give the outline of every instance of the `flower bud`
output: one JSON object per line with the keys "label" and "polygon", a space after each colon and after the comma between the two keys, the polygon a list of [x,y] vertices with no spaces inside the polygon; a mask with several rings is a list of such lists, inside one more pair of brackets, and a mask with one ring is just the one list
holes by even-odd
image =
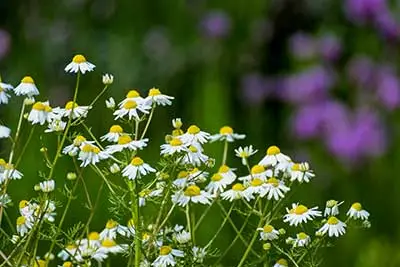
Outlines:
{"label": "flower bud", "polygon": [[183,124],[181,120],[181,118],[177,118],[172,120],[172,124],[175,129],[179,129],[181,128]]}
{"label": "flower bud", "polygon": [[115,101],[111,96],[109,99],[105,101],[106,106],[108,109],[112,109],[112,111],[115,107]]}
{"label": "flower bud", "polygon": [[110,172],[114,174],[119,172],[120,171],[120,167],[115,163],[114,164],[110,166]]}
{"label": "flower bud", "polygon": [[109,74],[104,74],[102,77],[102,81],[104,85],[110,85],[112,84],[114,79],[113,75]]}
{"label": "flower bud", "polygon": [[285,235],[286,234],[286,230],[282,228],[280,228],[279,231],[280,235]]}
{"label": "flower bud", "polygon": [[37,185],[34,185],[34,191],[40,191],[41,189],[39,184],[35,184]]}
{"label": "flower bud", "polygon": [[40,152],[44,153],[47,152],[47,148],[46,147],[42,147],[41,149],[40,147]]}
{"label": "flower bud", "polygon": [[264,244],[263,245],[263,249],[265,250],[269,250],[271,247],[271,243],[266,243]]}
{"label": "flower bud", "polygon": [[33,105],[35,103],[35,99],[32,97],[27,97],[29,98],[25,98],[24,101],[24,105]]}
{"label": "flower bud", "polygon": [[76,173],[72,172],[69,172],[67,175],[67,179],[70,180],[75,180],[77,177]]}

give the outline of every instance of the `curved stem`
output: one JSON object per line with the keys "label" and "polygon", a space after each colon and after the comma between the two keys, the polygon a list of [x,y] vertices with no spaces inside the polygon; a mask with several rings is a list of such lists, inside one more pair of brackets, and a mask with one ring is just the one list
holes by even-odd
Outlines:
{"label": "curved stem", "polygon": [[148,119],[142,134],[140,139],[143,139],[147,131],[153,116],[154,111],[156,106],[155,105],[154,103]]}
{"label": "curved stem", "polygon": [[228,218],[230,215],[233,209],[235,203],[233,203],[228,211],[229,212],[225,215],[224,219],[216,233],[215,232],[214,236],[208,243],[204,248],[206,249],[210,246],[211,246],[214,241],[222,230],[228,220]]}

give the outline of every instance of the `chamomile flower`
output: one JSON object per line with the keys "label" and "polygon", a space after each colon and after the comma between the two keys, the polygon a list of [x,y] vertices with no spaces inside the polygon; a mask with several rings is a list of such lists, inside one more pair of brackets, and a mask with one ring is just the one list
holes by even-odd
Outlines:
{"label": "chamomile flower", "polygon": [[99,147],[93,145],[93,142],[86,142],[80,146],[80,151],[78,156],[78,160],[82,161],[81,165],[79,166],[84,167],[85,167],[90,164],[94,165],[100,161],[109,157],[108,153],[104,151],[101,151]]}
{"label": "chamomile flower", "polygon": [[16,229],[18,233],[20,236],[24,236],[27,232],[28,233],[31,228],[32,230],[33,224],[33,223],[31,220],[24,216],[21,216],[17,218],[16,223]]}
{"label": "chamomile flower", "polygon": [[207,155],[203,154],[201,150],[198,146],[190,145],[187,150],[187,153],[182,160],[185,163],[191,164],[195,166],[199,166],[205,163],[206,163],[209,158]]}
{"label": "chamomile flower", "polygon": [[246,194],[251,195],[257,195],[264,196],[268,193],[266,185],[265,186],[264,181],[258,178],[254,178],[248,183],[248,187],[245,190]]}
{"label": "chamomile flower", "polygon": [[201,131],[199,127],[195,125],[191,125],[187,130],[187,132],[181,136],[182,141],[185,143],[193,145],[197,145],[198,143],[203,144],[207,142],[210,135],[209,133],[202,131]]}
{"label": "chamomile flower", "polygon": [[307,162],[302,162],[304,163],[294,163],[291,167],[291,175],[290,180],[293,181],[298,180],[296,181],[302,182],[304,181],[308,183],[310,180],[312,178],[316,175],[310,170],[309,165]]}
{"label": "chamomile flower", "polygon": [[159,267],[174,266],[177,264],[175,257],[184,257],[184,252],[180,250],[174,249],[170,246],[161,246],[160,250],[159,255],[156,259],[151,265],[155,267]]}
{"label": "chamomile flower", "polygon": [[311,237],[305,233],[303,232],[299,232],[301,233],[296,234],[296,238],[294,238],[290,237],[286,239],[286,242],[294,247],[304,247],[308,245],[311,241]]}
{"label": "chamomile flower", "polygon": [[33,79],[29,76],[25,76],[21,81],[21,82],[15,89],[14,87],[14,92],[17,96],[21,95],[25,95],[26,96],[31,97],[35,95],[39,95],[39,92],[35,84]]}
{"label": "chamomile flower", "polygon": [[322,215],[320,211],[318,211],[318,207],[314,207],[310,209],[303,205],[296,204],[292,204],[292,208],[290,210],[286,207],[287,213],[283,218],[284,218],[283,222],[288,222],[291,227],[292,225],[296,226],[302,223],[306,223],[309,219],[310,221],[314,219],[314,217],[318,217]]}
{"label": "chamomile flower", "polygon": [[102,81],[104,85],[110,85],[112,84],[114,80],[114,76],[110,74],[104,74],[102,77]]}
{"label": "chamomile flower", "polygon": [[67,245],[56,255],[62,260],[65,261],[71,257],[72,255],[75,256],[75,259],[78,258],[82,259],[80,258],[82,257],[76,257],[77,255],[78,250],[78,246],[72,243]]}
{"label": "chamomile flower", "polygon": [[72,156],[76,156],[79,151],[79,147],[80,149],[81,145],[87,143],[86,138],[80,135],[79,135],[75,137],[72,144],[68,146],[67,146],[63,149],[63,153]]}
{"label": "chamomile flower", "polygon": [[226,177],[222,176],[222,174],[218,173],[214,173],[216,174],[213,174],[209,183],[206,187],[206,190],[212,194],[215,194],[223,192],[226,187],[233,182],[232,180]]}
{"label": "chamomile flower", "polygon": [[127,177],[131,180],[135,180],[138,176],[144,176],[151,172],[156,172],[156,170],[146,163],[139,157],[134,157],[131,161],[129,165],[125,167],[122,171],[122,176]]}
{"label": "chamomile flower", "polygon": [[339,214],[339,206],[344,202],[339,202],[335,200],[329,200],[326,202],[326,206],[324,212],[324,216],[335,216]]}
{"label": "chamomile flower", "polygon": [[108,109],[112,109],[112,110],[114,109],[116,105],[115,101],[113,97],[110,97],[109,99],[105,101],[106,106]]}
{"label": "chamomile flower", "polygon": [[272,225],[266,225],[262,228],[257,228],[258,231],[262,231],[260,233],[260,240],[269,241],[271,241],[279,238],[279,231],[275,229]]}
{"label": "chamomile flower", "polygon": [[290,188],[286,186],[282,180],[279,180],[274,177],[270,177],[265,183],[265,185],[267,193],[265,194],[260,194],[261,197],[264,197],[266,195],[269,200],[273,198],[273,199],[278,200],[284,197],[284,194],[289,191],[290,191]]}
{"label": "chamomile flower", "polygon": [[250,174],[246,176],[242,177],[239,178],[239,180],[243,181],[246,185],[251,182],[251,180],[255,179],[256,178],[262,181],[264,181],[268,178],[266,177],[271,177],[273,174],[272,170],[268,169],[265,169],[264,166],[260,165],[254,165],[251,169]]}
{"label": "chamomile flower", "polygon": [[[131,90],[126,94],[126,98],[119,103],[118,105],[120,108],[124,106],[128,101],[134,101],[138,104],[144,104],[145,100],[144,98],[140,96],[140,93],[136,90]],[[149,106],[147,102],[146,105],[147,106]]]}
{"label": "chamomile flower", "polygon": [[109,132],[101,137],[100,138],[101,141],[105,141],[105,140],[109,142],[118,142],[119,137],[124,134],[123,132],[123,128],[119,125],[112,125],[109,130]]}
{"label": "chamomile flower", "polygon": [[177,187],[178,188],[183,188],[187,185],[195,182],[193,181],[189,181],[190,173],[186,171],[180,171],[177,176],[177,180],[176,178],[173,182],[173,185]]}
{"label": "chamomile flower", "polygon": [[207,192],[202,190],[196,185],[188,185],[184,191],[179,191],[175,192],[172,196],[172,201],[178,205],[183,207],[187,205],[190,202],[194,203],[198,203],[207,205],[211,204],[211,200],[212,198],[211,194]]}
{"label": "chamomile flower", "polygon": [[128,115],[129,121],[133,118],[137,120],[141,120],[140,119],[138,111],[140,111],[145,114],[148,114],[151,107],[148,105],[146,105],[142,102],[138,102],[134,100],[129,99],[124,102],[124,103],[121,107],[112,114],[116,116],[115,118],[116,120],[125,116]]}
{"label": "chamomile flower", "polygon": [[247,201],[249,201],[254,198],[253,195],[248,193],[249,192],[244,189],[246,189],[243,184],[239,183],[237,183],[233,185],[231,189],[226,191],[222,193],[221,194],[222,199],[227,200],[231,202],[234,200],[240,199],[244,199]]}
{"label": "chamomile flower", "polygon": [[[115,254],[122,253],[126,251],[128,247],[128,245],[124,244],[118,244],[112,239],[110,239],[106,238],[102,240],[100,248],[97,250],[95,254],[100,254],[104,253],[105,254],[110,254],[108,253]],[[93,258],[96,258],[94,255]]]}
{"label": "chamomile flower", "polygon": [[[0,167],[4,170],[1,172],[0,173],[0,184],[7,180],[8,179],[12,179],[17,180],[22,178],[23,174],[14,168],[14,165],[9,163],[6,163]],[[0,164],[3,164],[3,162],[0,162]]]}
{"label": "chamomile flower", "polygon": [[63,121],[62,120],[60,116],[55,116],[55,117],[51,119],[50,124],[49,122],[48,127],[45,131],[46,133],[55,132],[59,132],[64,131],[65,128],[67,123]]}
{"label": "chamomile flower", "polygon": [[266,155],[259,163],[259,165],[268,166],[274,166],[280,163],[290,162],[291,161],[289,157],[281,152],[279,148],[276,146],[270,146],[267,150]]}
{"label": "chamomile flower", "polygon": [[113,240],[116,239],[117,235],[117,233],[123,236],[126,236],[128,231],[128,228],[125,226],[120,225],[119,223],[111,219],[107,221],[105,228],[101,233],[100,231],[100,240],[109,239]]}
{"label": "chamomile flower", "polygon": [[2,125],[0,125],[0,138],[6,138],[10,137],[11,130],[7,127]]}
{"label": "chamomile flower", "polygon": [[146,101],[150,102],[151,104],[155,103],[156,105],[160,105],[164,106],[173,104],[172,103],[171,100],[175,98],[173,97],[162,94],[158,88],[152,88],[149,90],[148,97],[146,97]]}
{"label": "chamomile flower", "polygon": [[230,167],[226,165],[221,165],[218,171],[219,175],[220,174],[226,179],[230,181],[231,184],[236,178],[237,177],[235,173],[234,174],[235,169],[231,168]]}
{"label": "chamomile flower", "polygon": [[161,145],[161,155],[172,155],[176,153],[185,152],[189,151],[188,150],[188,148],[184,144],[181,139],[175,137],[171,139],[168,144],[165,144]]}
{"label": "chamomile flower", "polygon": [[82,256],[88,256],[93,254],[101,245],[100,234],[97,232],[90,232],[87,238],[81,240],[77,240],[75,244],[79,246],[80,253],[81,251]]}
{"label": "chamomile flower", "polygon": [[90,106],[79,106],[75,101],[75,103],[72,101],[68,101],[70,102],[67,102],[64,108],[54,108],[53,111],[56,115],[57,114],[62,117],[67,117],[68,119],[71,115],[72,117],[72,119],[83,118],[81,117],[85,118],[87,116],[88,112],[91,108]]}
{"label": "chamomile flower", "polygon": [[234,133],[233,129],[229,126],[225,126],[221,128],[220,129],[219,134],[212,135],[210,138],[210,142],[221,141],[234,142],[235,140],[244,139],[245,137],[245,135],[244,134],[240,134]]}
{"label": "chamomile flower", "polygon": [[188,243],[191,239],[191,235],[190,232],[183,230],[174,234],[174,239],[180,244],[184,244]]}
{"label": "chamomile flower", "polygon": [[55,181],[53,180],[47,180],[49,181],[44,181],[39,183],[40,189],[42,192],[47,193],[52,192],[54,190],[55,186]]}
{"label": "chamomile flower", "polygon": [[88,62],[84,56],[80,54],[73,56],[72,62],[67,65],[64,70],[68,73],[68,72],[72,73],[76,73],[81,72],[83,75],[84,73],[93,71],[95,67],[96,66],[89,62]]}
{"label": "chamomile flower", "polygon": [[193,260],[197,263],[203,263],[207,255],[207,253],[206,248],[203,248],[195,246],[192,249],[193,256]]}
{"label": "chamomile flower", "polygon": [[345,234],[345,232],[346,224],[341,221],[335,217],[333,216],[331,216],[327,221],[317,232],[318,234],[325,235],[327,232],[329,237],[334,237],[332,236],[338,237],[341,235]]}
{"label": "chamomile flower", "polygon": [[357,202],[353,204],[347,213],[347,215],[351,218],[356,219],[367,220],[369,216],[369,212],[368,212],[361,207],[363,206],[359,203]]}
{"label": "chamomile flower", "polygon": [[42,125],[46,122],[50,122],[52,117],[52,109],[50,106],[48,101],[44,101],[46,102],[37,102],[33,105],[31,110],[28,116],[28,121],[32,122],[32,124],[38,124]]}
{"label": "chamomile flower", "polygon": [[247,161],[249,157],[255,154],[258,150],[253,149],[253,147],[251,144],[250,146],[243,147],[245,148],[240,147],[237,149],[235,149],[235,155],[238,157],[242,159],[242,163],[243,165],[247,165]]}
{"label": "chamomile flower", "polygon": [[8,90],[12,90],[14,87],[12,85],[1,82],[1,78],[0,81],[0,104],[6,104],[8,103],[8,99],[11,97],[7,92]]}
{"label": "chamomile flower", "polygon": [[208,176],[208,172],[203,171],[205,170],[199,170],[198,168],[194,168],[189,171],[189,175],[188,179],[190,182],[197,183],[202,183],[206,181]]}
{"label": "chamomile flower", "polygon": [[274,265],[273,267],[287,267],[289,266],[287,260],[283,259],[279,259]]}
{"label": "chamomile flower", "polygon": [[139,140],[132,140],[132,139],[129,135],[125,134],[124,135],[120,135],[118,138],[117,144],[107,146],[106,148],[106,152],[110,154],[114,154],[114,153],[123,151],[123,150],[127,149],[131,151],[142,149],[147,146],[148,139],[147,138]]}

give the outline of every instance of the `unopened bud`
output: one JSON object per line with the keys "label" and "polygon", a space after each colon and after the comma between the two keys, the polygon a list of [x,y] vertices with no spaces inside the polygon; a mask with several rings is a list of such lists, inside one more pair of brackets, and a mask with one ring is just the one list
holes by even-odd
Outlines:
{"label": "unopened bud", "polygon": [[40,147],[40,152],[44,153],[47,152],[47,148],[46,147],[42,147],[41,149]]}
{"label": "unopened bud", "polygon": [[104,85],[110,85],[112,84],[114,79],[113,75],[109,74],[104,74],[102,77],[102,81]]}
{"label": "unopened bud", "polygon": [[263,249],[265,250],[269,250],[271,247],[271,243],[266,243],[264,244],[263,245]]}
{"label": "unopened bud", "polygon": [[280,235],[285,235],[286,234],[286,230],[282,228],[280,228],[279,231]]}
{"label": "unopened bud", "polygon": [[28,98],[25,98],[24,101],[24,105],[33,105],[35,103],[35,99],[32,97]]}
{"label": "unopened bud", "polygon": [[72,172],[69,172],[67,175],[67,179],[70,180],[75,180],[77,177],[76,173]]}
{"label": "unopened bud", "polygon": [[115,163],[114,164],[110,166],[110,172],[114,174],[119,172],[120,170],[119,166]]}

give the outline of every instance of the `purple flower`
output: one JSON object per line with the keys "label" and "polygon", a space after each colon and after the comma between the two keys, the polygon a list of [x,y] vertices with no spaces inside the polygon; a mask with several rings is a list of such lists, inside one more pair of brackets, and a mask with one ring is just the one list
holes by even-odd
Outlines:
{"label": "purple flower", "polygon": [[376,91],[378,99],[380,100],[384,107],[390,110],[397,108],[400,104],[400,83],[399,79],[396,75],[392,69],[386,66],[379,69],[379,71],[376,76]]}
{"label": "purple flower", "polygon": [[347,74],[350,80],[355,83],[358,87],[362,88],[371,87],[373,83],[373,78],[375,70],[375,66],[373,62],[372,62],[370,58],[363,56],[359,56],[354,58],[348,63],[347,68]]}
{"label": "purple flower", "polygon": [[345,10],[347,15],[349,19],[358,24],[362,24],[368,21],[374,20],[376,17],[387,9],[386,0],[346,0],[345,5]]}
{"label": "purple flower", "polygon": [[268,92],[267,91],[266,81],[264,77],[260,74],[258,73],[250,73],[252,74],[248,74],[243,77],[241,82],[242,86],[242,90],[244,97],[246,100],[246,102],[257,104],[259,104],[264,101],[266,97]]}
{"label": "purple flower", "polygon": [[324,67],[320,66],[314,66],[299,73],[294,74],[288,77],[285,82],[284,97],[287,101],[298,104],[314,102],[323,100],[327,98],[328,93],[329,89],[333,87],[335,80],[334,75],[331,71]]}
{"label": "purple flower", "polygon": [[225,12],[221,11],[212,11],[205,15],[201,22],[200,26],[203,33],[206,37],[215,38],[221,38],[225,37],[229,34],[231,27],[231,21],[229,17]]}
{"label": "purple flower", "polygon": [[326,60],[330,61],[334,61],[338,59],[341,53],[342,48],[341,43],[337,36],[336,36],[332,34],[328,34],[323,36],[318,40],[319,44],[320,45],[318,45],[321,56]]}
{"label": "purple flower", "polygon": [[400,35],[400,26],[399,24],[388,10],[383,12],[379,13],[376,19],[376,26],[380,31],[383,35],[385,37],[389,39],[398,39]]}
{"label": "purple flower", "polygon": [[289,48],[291,53],[294,57],[298,59],[303,60],[314,58],[317,54],[318,51],[316,42],[312,36],[303,32],[298,32],[291,37],[289,41]]}

